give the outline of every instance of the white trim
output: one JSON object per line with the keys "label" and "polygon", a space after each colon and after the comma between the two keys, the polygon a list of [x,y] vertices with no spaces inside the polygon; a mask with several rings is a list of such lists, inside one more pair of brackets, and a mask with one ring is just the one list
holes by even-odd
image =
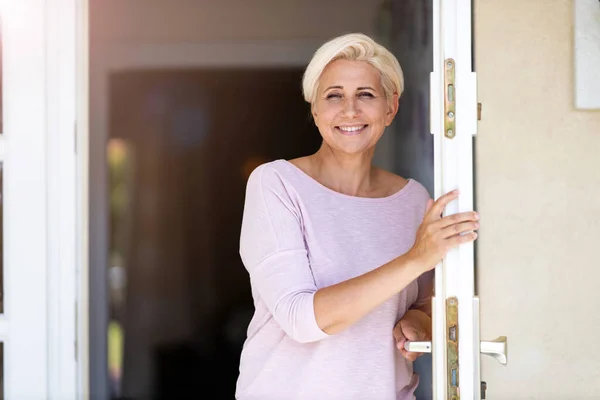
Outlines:
{"label": "white trim", "polygon": [[76,384],[75,333],[75,246],[76,242],[75,195],[76,191],[74,141],[75,99],[75,0],[23,0],[3,3],[4,94],[5,149],[4,182],[5,298],[6,310],[5,319],[0,322],[0,333],[5,333],[5,394],[7,399],[74,399]]}
{"label": "white trim", "polygon": [[6,156],[4,168],[4,193],[5,297],[5,313],[10,329],[5,345],[5,395],[8,400],[27,398],[38,399],[47,398],[48,371],[47,304],[47,220],[46,143],[46,2],[42,0],[23,0],[4,3],[2,27],[3,31],[3,95],[4,131],[6,139]]}
{"label": "white trim", "polygon": [[4,161],[6,152],[6,148],[5,139],[3,135],[0,135],[0,162]]}
{"label": "white trim", "polygon": [[[435,171],[435,194],[436,198],[454,189],[459,189],[461,193],[458,200],[446,206],[445,216],[473,210],[473,140],[477,127],[477,109],[476,82],[471,63],[471,0],[435,0],[434,5],[434,71],[432,75],[432,131],[434,135]],[[479,365],[478,317],[475,313],[478,303],[474,296],[474,244],[465,244],[450,252],[436,269],[434,312],[434,331],[433,344],[435,395],[437,400],[451,400],[447,398],[446,321],[446,298],[458,297],[458,369],[460,398],[478,400],[480,396]],[[444,102],[445,90],[444,83],[445,60],[452,58],[455,62],[456,136],[452,139],[446,138],[444,130]]]}
{"label": "white trim", "polygon": [[90,311],[89,300],[89,160],[89,27],[89,0],[77,0],[75,14],[76,20],[76,69],[75,73],[76,85],[76,146],[77,150],[76,163],[76,180],[78,187],[76,193],[76,230],[77,234],[76,253],[77,267],[76,276],[77,320],[76,318],[77,339],[76,356],[78,361],[76,393],[78,399],[86,400],[90,398],[89,373],[89,315]]}
{"label": "white trim", "polygon": [[47,115],[47,163],[46,176],[48,187],[48,239],[48,398],[74,399],[76,386],[75,331],[75,239],[76,235],[75,204],[76,183],[75,134],[75,0],[47,0],[49,5],[47,9],[46,87]]}
{"label": "white trim", "polygon": [[6,342],[9,336],[9,324],[7,318],[4,316],[0,316],[0,342]]}

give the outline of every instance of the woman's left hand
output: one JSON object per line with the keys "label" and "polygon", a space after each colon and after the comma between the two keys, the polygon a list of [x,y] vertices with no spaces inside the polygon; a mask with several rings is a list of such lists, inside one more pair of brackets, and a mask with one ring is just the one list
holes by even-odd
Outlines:
{"label": "woman's left hand", "polygon": [[415,361],[423,353],[408,352],[404,347],[406,341],[430,341],[432,336],[431,331],[432,327],[431,326],[432,322],[430,317],[422,311],[415,309],[411,309],[406,312],[402,318],[396,325],[393,331],[397,346],[404,358],[411,361]]}

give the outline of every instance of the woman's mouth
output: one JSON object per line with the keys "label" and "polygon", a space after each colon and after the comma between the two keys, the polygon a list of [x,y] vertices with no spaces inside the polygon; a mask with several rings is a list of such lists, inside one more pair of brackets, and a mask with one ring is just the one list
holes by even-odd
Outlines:
{"label": "woman's mouth", "polygon": [[363,132],[368,126],[369,125],[361,124],[360,125],[338,126],[336,128],[340,133],[346,136],[354,136],[359,134]]}

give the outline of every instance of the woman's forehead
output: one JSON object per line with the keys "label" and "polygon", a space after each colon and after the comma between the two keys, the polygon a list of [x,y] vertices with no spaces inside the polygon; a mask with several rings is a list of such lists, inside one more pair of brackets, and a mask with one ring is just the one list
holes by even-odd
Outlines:
{"label": "woman's forehead", "polygon": [[321,87],[324,90],[332,86],[338,86],[344,88],[361,87],[370,86],[377,90],[381,84],[380,74],[378,70],[367,62],[363,61],[335,60],[324,69],[320,79]]}

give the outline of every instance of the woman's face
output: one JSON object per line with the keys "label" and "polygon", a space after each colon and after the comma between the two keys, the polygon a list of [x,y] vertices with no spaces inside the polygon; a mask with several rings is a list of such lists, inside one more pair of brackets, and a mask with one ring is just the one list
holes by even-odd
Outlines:
{"label": "woman's face", "polygon": [[381,77],[378,70],[366,62],[360,61],[336,60],[328,65],[324,70],[321,76],[316,100],[312,107],[312,111],[315,122],[326,144],[334,150],[348,154],[357,154],[372,150],[382,134],[385,128],[390,125],[397,111],[398,105],[398,98],[396,94],[390,99],[386,98],[381,82]]}

